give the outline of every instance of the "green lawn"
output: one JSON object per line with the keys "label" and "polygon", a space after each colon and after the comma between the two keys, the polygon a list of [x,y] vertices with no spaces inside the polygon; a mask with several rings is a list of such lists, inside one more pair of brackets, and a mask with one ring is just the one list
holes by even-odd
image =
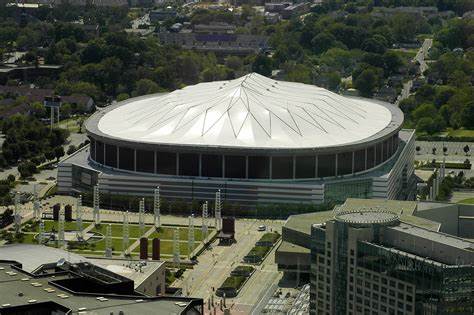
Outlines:
{"label": "green lawn", "polygon": [[455,137],[474,137],[474,130],[456,129],[458,130],[452,130],[448,132],[448,136]]}
{"label": "green lawn", "polygon": [[457,202],[457,203],[462,204],[474,204],[474,198],[466,198],[468,199],[464,199]]}
{"label": "green lawn", "polygon": [[[58,228],[58,223],[57,221],[49,220],[44,220],[43,223],[44,221],[45,232],[49,232],[53,230],[53,227],[57,232]],[[39,223],[26,223],[21,229],[25,232],[39,232]],[[76,230],[77,226],[75,221],[70,221],[72,222],[65,222],[64,227],[65,227],[65,231],[72,231]],[[85,229],[90,223],[91,222],[83,222],[83,228]]]}
{"label": "green lawn", "polygon": [[[159,231],[157,232],[153,232],[149,238],[151,239],[155,238],[159,238],[163,240],[172,240],[173,238],[175,227],[168,227],[164,226],[166,227],[161,227]],[[188,238],[188,228],[186,227],[180,227],[179,230],[179,234],[180,240],[187,240]],[[202,232],[201,228],[195,228],[195,232],[194,237],[196,241],[201,241],[202,239]],[[209,232],[210,234],[210,229]]]}
{"label": "green lawn", "polygon": [[[129,237],[132,238],[138,238],[142,235],[140,229],[139,225],[135,224],[129,224]],[[112,237],[122,237],[123,235],[123,224],[113,224],[112,222],[111,227]],[[90,231],[100,233],[104,235],[106,235],[106,231],[108,224],[109,223],[103,223],[98,226],[95,227]],[[148,231],[152,226],[150,225],[146,225],[145,228],[144,232]]]}
{"label": "green lawn", "polygon": [[[166,255],[172,255],[173,253],[173,242],[171,241],[165,241],[161,240],[160,243],[160,253]],[[180,256],[184,256],[188,255],[188,246],[187,242],[180,242]],[[148,251],[150,255],[152,251],[152,242],[148,242]],[[138,253],[140,250],[139,246],[138,246],[132,251]],[[194,243],[194,248],[192,249],[194,249],[200,244],[197,242]]]}

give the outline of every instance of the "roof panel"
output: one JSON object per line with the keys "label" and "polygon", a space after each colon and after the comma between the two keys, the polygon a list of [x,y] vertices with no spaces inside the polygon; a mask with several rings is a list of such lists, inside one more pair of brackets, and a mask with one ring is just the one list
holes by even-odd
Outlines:
{"label": "roof panel", "polygon": [[234,80],[202,83],[169,93],[165,95],[152,96],[128,102],[107,111],[98,122],[98,129],[106,135],[129,141],[146,141],[146,143],[256,148],[314,148],[344,145],[361,141],[367,139],[384,130],[393,123],[392,111],[400,111],[370,100],[362,99],[350,99],[315,86],[291,82],[277,81],[252,73]]}

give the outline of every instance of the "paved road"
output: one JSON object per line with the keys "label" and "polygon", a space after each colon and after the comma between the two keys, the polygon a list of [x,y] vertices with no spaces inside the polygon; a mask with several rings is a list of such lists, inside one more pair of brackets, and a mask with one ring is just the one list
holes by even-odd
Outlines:
{"label": "paved road", "polygon": [[430,38],[426,38],[428,39],[425,39],[422,45],[416,55],[414,59],[415,60],[420,64],[420,72],[423,76],[423,74],[428,68],[428,65],[426,61],[426,60],[428,56],[429,49],[430,49],[434,41]]}
{"label": "paved road", "polygon": [[[423,43],[413,60],[419,62],[419,69],[422,76],[424,72],[428,69],[428,65],[425,60],[428,56],[429,50],[431,48],[433,41],[432,39],[425,39]],[[395,103],[398,106],[401,101],[409,97],[411,88],[413,84],[413,80],[409,80],[408,82],[404,83],[402,90]]]}

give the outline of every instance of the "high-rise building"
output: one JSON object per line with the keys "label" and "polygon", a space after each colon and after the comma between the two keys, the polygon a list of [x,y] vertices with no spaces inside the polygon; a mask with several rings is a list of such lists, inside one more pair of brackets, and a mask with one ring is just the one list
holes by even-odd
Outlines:
{"label": "high-rise building", "polygon": [[474,314],[474,242],[400,221],[399,215],[394,212],[367,209],[363,211],[336,211],[334,218],[323,224],[313,224],[311,228],[310,314],[393,314],[397,315],[414,314]]}

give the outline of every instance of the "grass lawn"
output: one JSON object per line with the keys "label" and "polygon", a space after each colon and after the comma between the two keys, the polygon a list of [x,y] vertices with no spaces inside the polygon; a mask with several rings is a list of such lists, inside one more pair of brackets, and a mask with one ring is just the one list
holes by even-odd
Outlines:
{"label": "grass lawn", "polygon": [[[57,221],[49,220],[44,220],[43,223],[44,221],[45,232],[49,232],[53,230],[53,228],[56,232],[58,229],[58,223]],[[23,231],[28,232],[39,232],[39,223],[26,223],[22,228]],[[64,227],[65,227],[65,231],[72,231],[76,230],[77,226],[75,221],[70,221],[72,222],[65,222]],[[91,222],[83,222],[83,229],[85,229],[90,223]]]}
{"label": "grass lawn", "polygon": [[[173,253],[173,242],[171,241],[165,241],[161,240],[160,243],[160,253],[164,255],[172,255]],[[188,244],[185,242],[180,242],[180,255],[183,256],[187,256],[188,254]],[[151,256],[152,248],[152,242],[148,242],[148,251]],[[132,251],[138,253],[139,253],[140,249],[139,245]],[[199,244],[200,243],[196,242],[194,244],[194,248],[196,248]]]}
{"label": "grass lawn", "polygon": [[468,199],[464,199],[457,202],[457,203],[462,204],[474,204],[474,198],[466,198]]}
{"label": "grass lawn", "polygon": [[[138,238],[142,235],[140,229],[139,225],[135,224],[129,224],[129,237],[132,238]],[[115,224],[111,223],[111,227],[112,237],[122,237],[123,235],[123,224]],[[104,235],[106,235],[106,231],[108,224],[109,223],[103,223],[98,226],[95,227],[90,231],[100,233]],[[144,233],[153,226],[149,225],[145,225]]]}
{"label": "grass lawn", "polygon": [[453,130],[448,132],[448,136],[455,137],[474,137],[474,130],[456,129],[458,130]]}
{"label": "grass lawn", "polygon": [[[162,226],[158,232],[153,232],[149,238],[151,239],[155,238],[159,238],[163,240],[172,240],[173,238],[175,227],[170,227]],[[188,238],[188,228],[186,227],[180,227],[179,230],[179,234],[180,240],[187,240]],[[201,228],[195,228],[195,233],[194,235],[195,241],[201,241],[202,239],[202,232]],[[210,229],[209,232],[210,234]]]}

